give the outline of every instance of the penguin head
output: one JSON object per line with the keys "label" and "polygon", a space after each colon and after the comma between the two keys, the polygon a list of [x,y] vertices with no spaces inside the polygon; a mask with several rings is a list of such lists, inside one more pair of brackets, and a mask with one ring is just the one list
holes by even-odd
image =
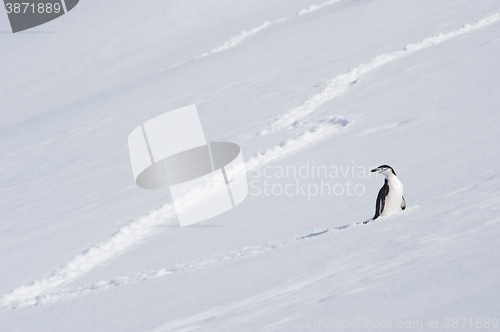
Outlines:
{"label": "penguin head", "polygon": [[396,174],[394,170],[391,166],[387,165],[382,165],[370,171],[373,172],[377,172],[387,176],[392,173],[393,175],[397,175]]}

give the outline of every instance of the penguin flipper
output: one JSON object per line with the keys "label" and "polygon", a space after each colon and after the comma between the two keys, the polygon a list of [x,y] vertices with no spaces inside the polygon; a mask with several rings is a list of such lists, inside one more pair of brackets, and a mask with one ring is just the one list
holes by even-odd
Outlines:
{"label": "penguin flipper", "polygon": [[383,211],[384,210],[385,202],[385,198],[389,192],[389,188],[387,178],[384,185],[380,190],[377,197],[376,206],[376,211],[374,217],[371,219],[373,220],[377,219]]}
{"label": "penguin flipper", "polygon": [[406,206],[406,202],[405,201],[404,196],[402,196],[401,207],[402,210],[405,210]]}

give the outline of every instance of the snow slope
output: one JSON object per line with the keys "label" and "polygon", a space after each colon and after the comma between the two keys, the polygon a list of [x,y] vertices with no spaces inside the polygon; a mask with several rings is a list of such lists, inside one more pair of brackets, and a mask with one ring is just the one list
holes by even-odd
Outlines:
{"label": "snow slope", "polygon": [[[398,323],[438,321],[438,330],[445,330],[445,318],[499,319],[498,245],[499,227],[498,127],[500,26],[499,3],[495,1],[330,1],[275,2],[265,11],[260,3],[241,2],[237,7],[213,0],[203,20],[189,19],[193,7],[178,5],[172,25],[187,34],[165,46],[147,47],[136,60],[120,62],[113,56],[132,59],[135,47],[143,49],[142,41],[128,44],[123,52],[116,45],[100,48],[111,40],[105,33],[95,44],[106,60],[96,58],[78,69],[90,79],[68,84],[62,105],[55,102],[59,88],[80,75],[62,69],[44,89],[50,92],[45,100],[28,100],[41,92],[38,87],[28,92],[13,92],[7,107],[18,119],[32,117],[0,130],[2,163],[0,205],[0,331],[289,331],[320,322],[333,328],[335,322],[356,321],[360,330],[372,330],[365,321]],[[195,226],[179,228],[168,191],[143,190],[134,185],[128,159],[127,136],[137,125],[157,115],[195,102],[208,140],[235,142],[242,147],[251,186],[250,195],[239,207]],[[362,226],[373,214],[376,194],[383,181],[368,172],[382,163],[393,166],[404,185],[408,208],[403,213]],[[279,176],[280,167],[314,167],[340,168],[339,177]],[[313,191],[324,183],[365,190],[324,195]],[[135,13],[129,12],[117,23],[124,36],[137,28]],[[153,15],[141,34],[149,36],[165,18],[144,9],[144,18]],[[27,59],[34,35],[25,41],[9,40]],[[276,188],[293,187],[293,194],[265,194],[264,181]],[[61,57],[72,53],[58,38],[51,43]],[[20,86],[33,80],[28,68],[17,78]],[[72,27],[72,34],[89,35],[81,22]],[[115,7],[102,5],[101,17],[108,17]],[[2,77],[14,78],[14,70],[3,67]],[[93,15],[89,6],[78,14],[85,19]],[[106,76],[105,82],[84,88]],[[28,109],[40,102],[36,112]]]}
{"label": "snow slope", "polygon": [[[0,58],[4,65],[0,69],[0,76],[8,79],[2,80],[0,106],[1,117],[0,128],[33,116],[59,108],[127,83],[151,76],[161,69],[197,56],[206,52],[239,32],[276,17],[285,17],[313,11],[310,0],[276,0],[272,1],[254,0],[203,0],[169,1],[151,0],[144,4],[129,0],[112,0],[108,1],[79,1],[78,9],[39,27],[13,35],[5,11],[0,16]],[[330,4],[331,0],[322,4]]]}

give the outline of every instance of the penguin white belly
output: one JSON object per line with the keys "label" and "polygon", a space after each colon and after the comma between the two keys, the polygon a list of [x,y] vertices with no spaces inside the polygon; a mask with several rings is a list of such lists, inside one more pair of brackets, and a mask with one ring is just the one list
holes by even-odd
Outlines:
{"label": "penguin white belly", "polygon": [[388,184],[390,189],[388,194],[385,198],[385,202],[383,210],[380,216],[389,216],[395,214],[401,210],[401,205],[403,194],[403,186],[400,181],[395,179],[391,179]]}

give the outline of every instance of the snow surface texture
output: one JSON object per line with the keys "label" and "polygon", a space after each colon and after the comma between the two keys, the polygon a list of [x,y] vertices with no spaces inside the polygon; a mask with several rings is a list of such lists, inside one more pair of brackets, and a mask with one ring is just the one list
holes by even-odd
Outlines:
{"label": "snow surface texture", "polygon": [[[249,30],[244,30],[238,35],[229,39],[219,46],[214,48],[209,51],[205,52],[199,56],[198,56],[193,59],[198,59],[209,55],[215,53],[229,49],[236,46],[248,38],[254,35],[264,29],[274,24],[282,23],[295,17],[311,13],[322,8],[342,0],[330,0],[318,5],[312,5],[307,8],[300,10],[295,16],[289,17],[280,18],[273,21],[267,21],[256,27]],[[176,67],[186,63],[190,60],[175,64],[169,67],[170,68]],[[165,68],[160,71],[164,71],[167,69]]]}
{"label": "snow surface texture", "polygon": [[[243,31],[214,48],[198,57],[194,48],[180,63],[174,58],[160,73],[73,104],[0,130],[2,166],[0,203],[2,207],[1,242],[0,331],[135,331],[140,330],[163,331],[288,331],[295,322],[354,319],[427,322],[439,318],[442,329],[445,318],[498,319],[498,237],[500,232],[498,158],[495,145],[499,138],[498,92],[500,15],[495,1],[460,1],[460,7],[445,1],[340,1],[296,1],[272,19],[255,10],[251,21],[266,22]],[[350,178],[368,187],[363,195],[319,196],[251,195],[237,208],[202,224],[179,229],[174,208],[165,191],[143,191],[132,184],[125,139],[136,125],[164,112],[196,102],[208,140],[232,141],[242,146],[251,182],[264,168],[302,166],[307,162],[345,167]],[[400,214],[362,226],[373,213],[376,195],[383,179],[354,176],[354,166],[372,167],[386,163],[394,167],[405,187],[408,208]],[[287,185],[290,179],[266,179],[278,185]],[[157,58],[163,48],[144,50]],[[212,21],[214,34],[208,39],[217,40],[218,26]],[[207,26],[201,25],[191,33],[198,34]],[[235,17],[241,8],[230,7]]]}
{"label": "snow surface texture", "polygon": [[[228,49],[237,45],[245,40],[251,36],[272,25],[286,21],[291,19],[294,17],[286,17],[284,18],[277,19],[271,22],[267,21],[261,25],[257,27],[251,29],[247,31],[243,31],[238,35],[230,39],[220,46],[202,54],[201,57],[205,56]],[[342,0],[331,0],[323,3],[319,5],[312,5],[308,8],[300,10],[296,15],[297,16],[308,14],[332,4]]]}
{"label": "snow surface texture", "polygon": [[286,128],[300,120],[304,117],[313,112],[326,102],[343,94],[363,77],[372,71],[395,60],[409,55],[414,52],[442,43],[465,33],[482,28],[490,24],[497,22],[500,18],[499,13],[495,13],[473,24],[466,24],[460,29],[446,33],[441,33],[436,36],[427,38],[416,44],[408,44],[403,50],[377,56],[367,64],[362,64],[351,69],[346,73],[340,75],[330,80],[326,87],[319,93],[310,97],[300,105],[279,115],[269,128],[262,130],[259,134],[263,135],[278,130]]}

